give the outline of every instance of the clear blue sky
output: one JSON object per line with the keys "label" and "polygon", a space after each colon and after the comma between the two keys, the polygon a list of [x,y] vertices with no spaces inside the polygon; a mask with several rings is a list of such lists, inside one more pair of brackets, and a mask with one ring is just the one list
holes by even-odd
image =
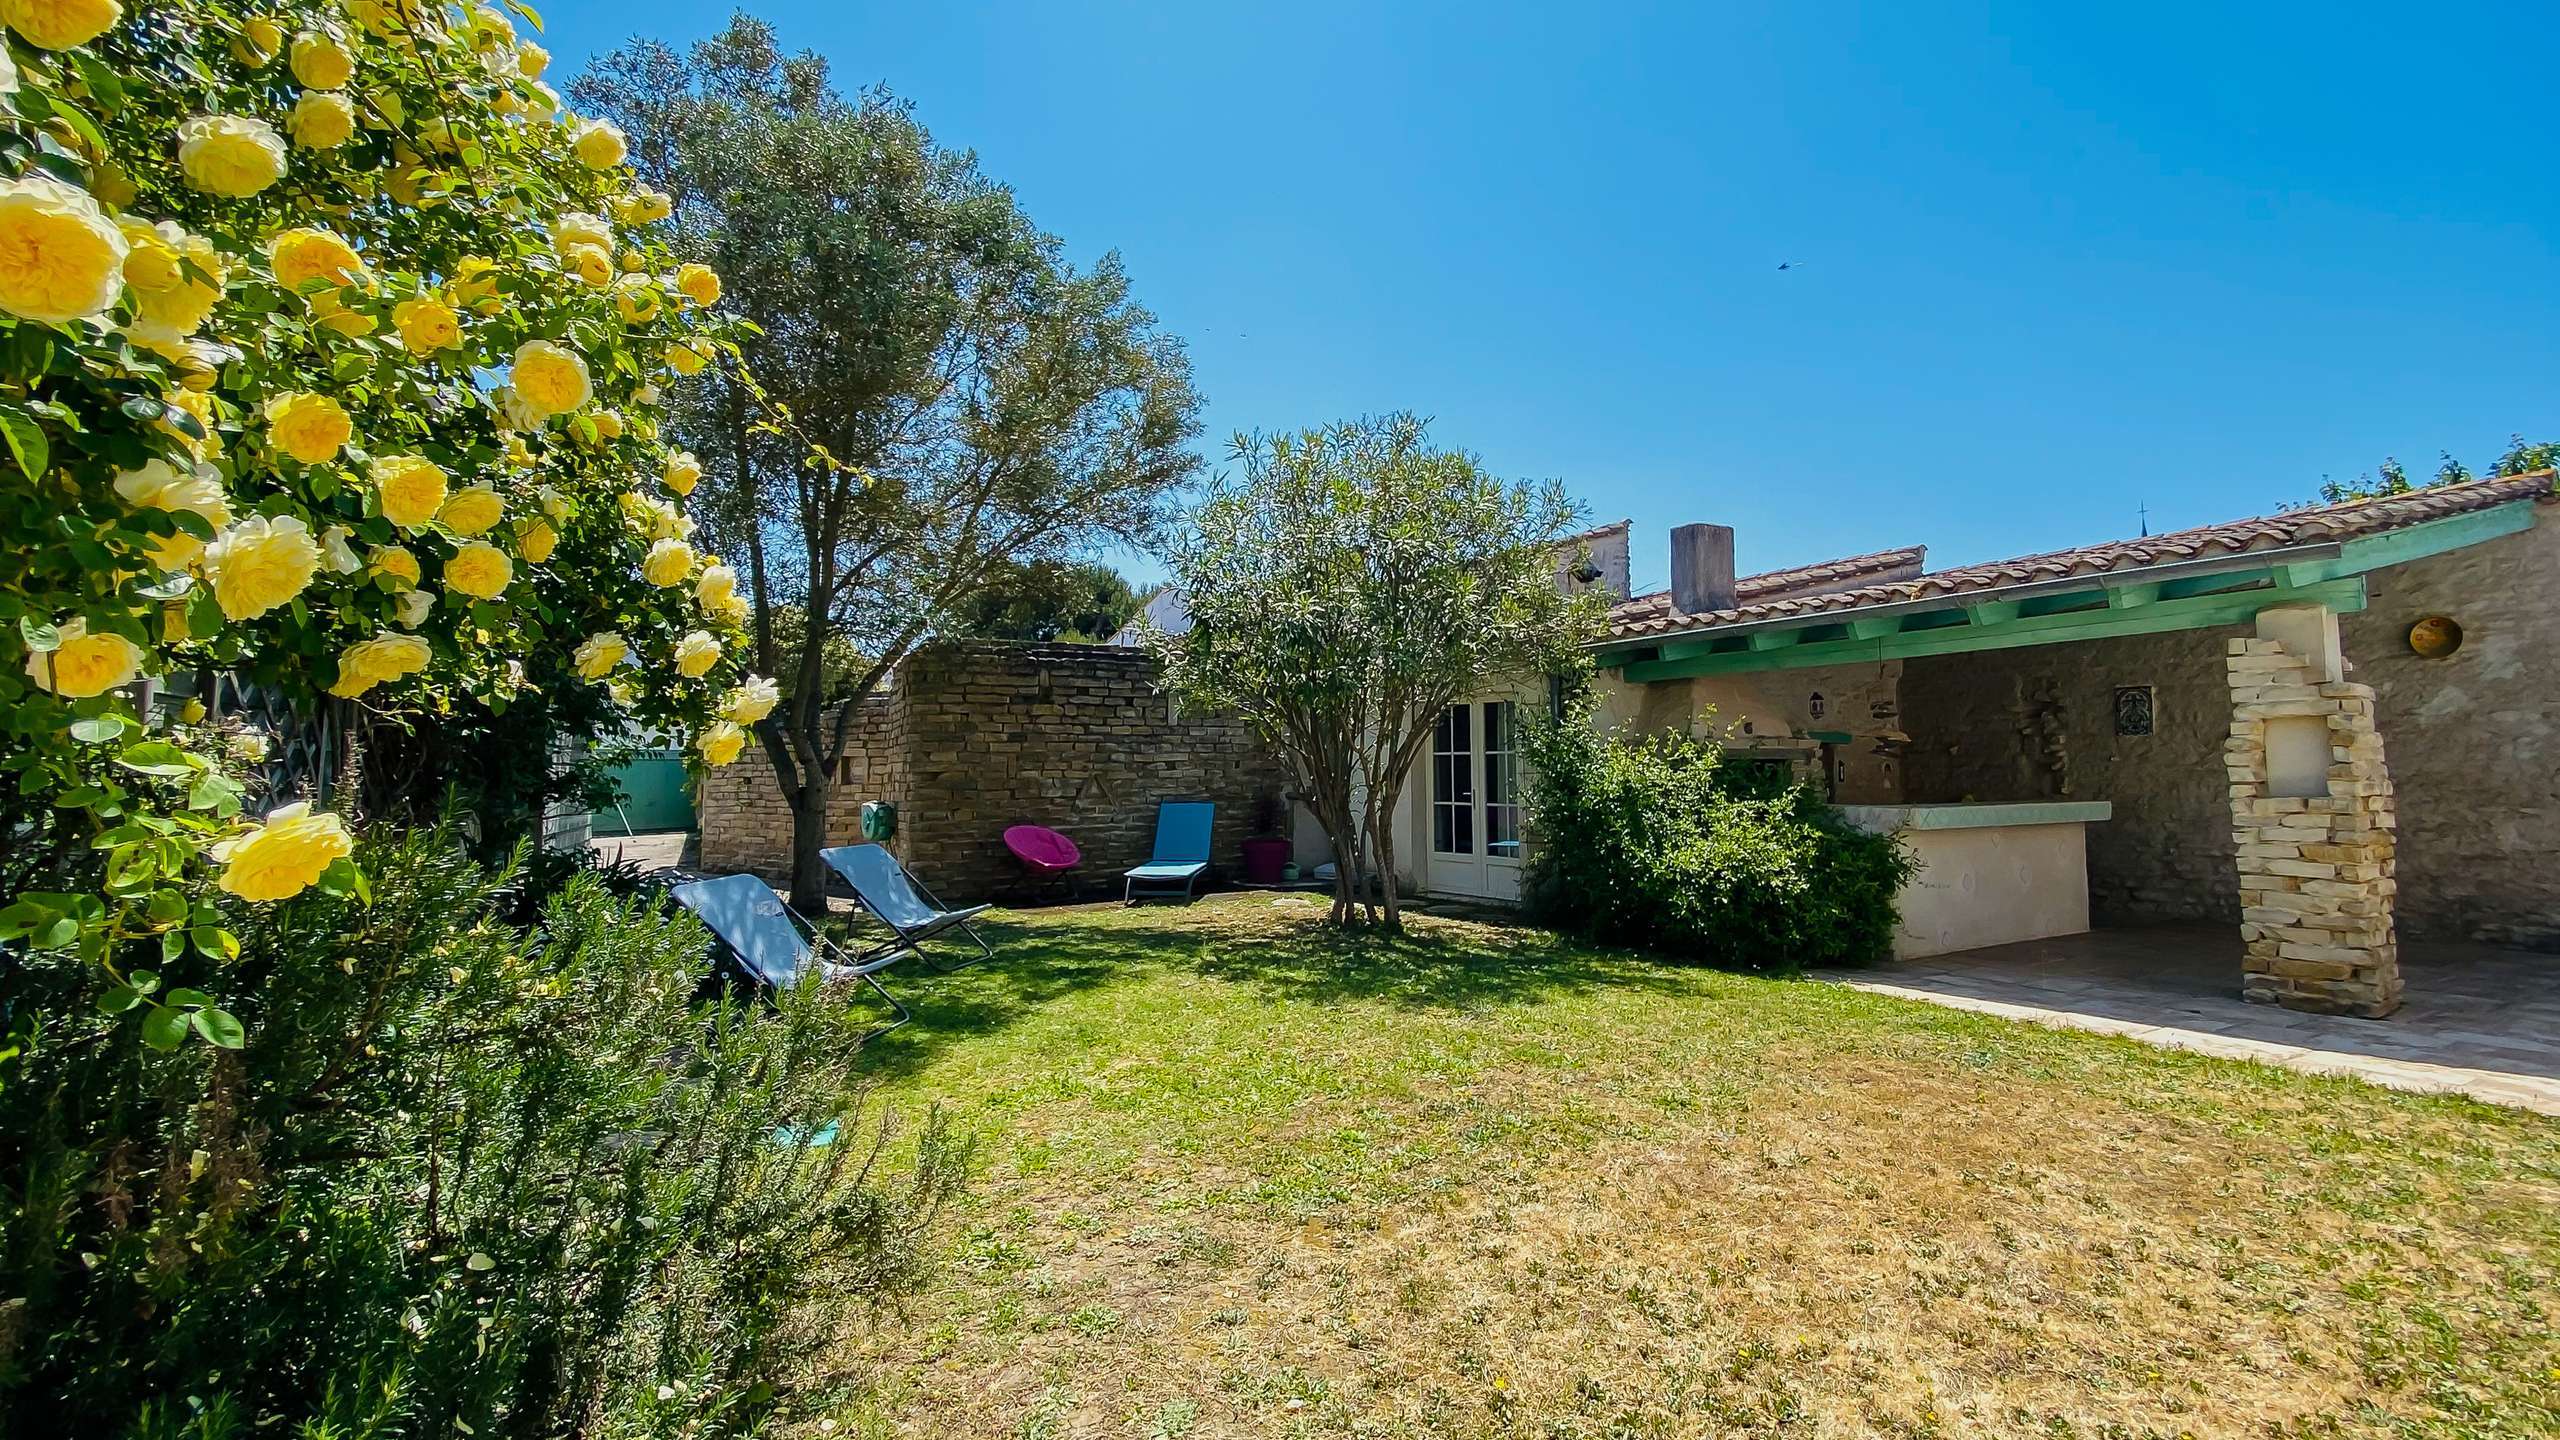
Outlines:
{"label": "clear blue sky", "polygon": [[[1213,459],[1229,433],[1407,407],[1504,474],[1562,478],[1599,519],[1635,518],[1637,581],[1660,582],[1669,525],[1699,519],[1736,525],[1746,570],[1922,540],[1949,564],[2131,534],[2146,503],[2154,530],[2260,512],[2395,455],[2422,471],[2445,446],[2476,466],[2513,431],[2560,433],[2560,5],[2313,5],[1956,5],[875,4],[764,0],[788,43],[828,54],[844,84],[887,81],[945,143],[970,147],[1079,258],[1120,250],[1142,297],[1191,347]],[[561,73],[633,33],[690,41],[726,20],[724,4],[575,0],[545,7]]]}

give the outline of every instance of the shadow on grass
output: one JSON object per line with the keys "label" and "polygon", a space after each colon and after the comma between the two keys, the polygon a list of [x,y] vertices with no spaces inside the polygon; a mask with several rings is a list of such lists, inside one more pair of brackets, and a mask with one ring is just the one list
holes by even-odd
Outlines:
{"label": "shadow on grass", "polygon": [[[1022,913],[983,926],[996,958],[951,971],[909,960],[881,977],[915,1015],[912,1023],[872,1043],[865,1067],[882,1080],[915,1074],[951,1043],[1002,1031],[1075,992],[1147,975],[1180,972],[1253,988],[1274,1001],[1315,1005],[1368,1004],[1415,1010],[1486,1010],[1603,990],[1696,991],[1696,976],[1628,952],[1599,951],[1539,930],[1478,925],[1455,931],[1433,925],[1398,936],[1332,929],[1314,912],[1277,913],[1244,900],[1191,907],[1084,908]],[[958,959],[960,953],[945,946],[938,959]]]}

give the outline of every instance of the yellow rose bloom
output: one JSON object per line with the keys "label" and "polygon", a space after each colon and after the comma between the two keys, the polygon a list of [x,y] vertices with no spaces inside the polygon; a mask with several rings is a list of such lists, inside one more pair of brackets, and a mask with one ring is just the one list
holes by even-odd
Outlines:
{"label": "yellow rose bloom", "polygon": [[604,217],[585,212],[565,212],[552,222],[549,233],[556,254],[566,257],[573,249],[590,248],[610,251],[614,242],[612,226]]}
{"label": "yellow rose bloom", "polygon": [[80,46],[113,28],[121,19],[122,7],[118,0],[0,0],[0,21],[37,48],[54,52]]}
{"label": "yellow rose bloom", "polygon": [[727,765],[737,759],[743,748],[746,737],[740,726],[725,720],[714,723],[705,729],[697,739],[697,747],[706,764],[714,767]]}
{"label": "yellow rose bloom", "polygon": [[563,270],[589,286],[602,287],[611,283],[615,277],[610,253],[600,248],[589,246],[577,246],[563,253],[561,259]]}
{"label": "yellow rose bloom", "polygon": [[506,589],[512,578],[512,565],[507,556],[496,547],[485,542],[473,541],[460,547],[443,567],[443,579],[447,588],[481,599],[494,599]]}
{"label": "yellow rose bloom", "polygon": [[252,618],[284,605],[304,591],[320,564],[321,552],[317,541],[300,518],[253,516],[225,528],[204,552],[202,566],[224,615],[234,621]]}
{"label": "yellow rose bloom", "polygon": [[689,495],[696,487],[703,473],[702,465],[690,451],[678,450],[670,453],[665,462],[663,477],[665,484],[679,496]]}
{"label": "yellow rose bloom", "polygon": [[571,412],[585,405],[593,395],[586,364],[576,353],[556,343],[544,340],[529,340],[516,350],[510,378],[516,395],[537,416],[543,418]]}
{"label": "yellow rose bloom", "polygon": [[700,351],[685,343],[669,344],[663,351],[662,358],[671,370],[679,376],[689,376],[699,373],[706,365],[707,359]]}
{"label": "yellow rose bloom", "polygon": [[287,132],[295,144],[308,149],[334,149],[347,143],[355,135],[356,119],[354,107],[345,95],[332,91],[313,91],[303,94],[287,117]]}
{"label": "yellow rose bloom", "polygon": [[227,262],[209,238],[188,233],[169,221],[150,225],[130,221],[123,227],[130,246],[124,272],[127,283],[134,289],[140,321],[184,338],[199,329],[220,301]]}
{"label": "yellow rose bloom", "polygon": [[548,51],[540,45],[528,42],[518,46],[518,71],[523,79],[538,79],[546,68],[550,57]]}
{"label": "yellow rose bloom", "polygon": [[723,698],[719,712],[723,718],[743,726],[755,724],[768,716],[777,706],[780,696],[778,684],[769,678],[749,675],[743,682],[729,691]]}
{"label": "yellow rose bloom", "polygon": [[60,324],[102,315],[114,307],[123,290],[130,247],[126,234],[85,191],[33,172],[20,180],[0,180],[0,310],[34,322]]}
{"label": "yellow rose bloom", "polygon": [[367,559],[367,568],[370,576],[391,582],[389,587],[395,591],[407,591],[415,588],[421,580],[421,568],[414,554],[401,546],[380,546],[370,550]]}
{"label": "yellow rose bloom", "polygon": [[[119,473],[114,486],[129,506],[174,512],[185,511],[202,517],[217,529],[230,521],[231,513],[218,474],[210,465],[194,465],[182,470],[165,459],[155,458],[136,469]],[[202,552],[204,541],[181,531],[152,539],[149,552],[155,564],[166,570],[175,570],[193,561]]]}
{"label": "yellow rose bloom", "polygon": [[359,697],[373,687],[424,670],[432,656],[427,642],[417,636],[386,631],[346,647],[339,656],[339,678],[328,689],[330,694],[343,698]]}
{"label": "yellow rose bloom", "polygon": [[743,625],[753,611],[750,603],[744,596],[733,592],[705,605],[706,612],[725,624],[732,626]]}
{"label": "yellow rose bloom", "polygon": [[311,814],[309,802],[297,802],[269,812],[263,824],[215,846],[211,854],[226,867],[217,882],[223,890],[248,901],[259,902],[288,899],[313,885],[334,862],[353,854],[354,842],[339,816],[332,813]]}
{"label": "yellow rose bloom", "polygon": [[431,297],[418,297],[401,302],[393,309],[393,322],[400,335],[404,347],[414,354],[423,356],[454,347],[461,339],[461,329],[458,315],[441,300]]}
{"label": "yellow rose bloom", "polygon": [[399,455],[374,458],[370,467],[382,515],[403,530],[420,530],[436,519],[448,496],[448,478],[443,468],[417,455]]}
{"label": "yellow rose bloom", "polygon": [[313,294],[308,300],[311,316],[321,325],[341,335],[358,338],[371,334],[379,325],[379,320],[373,315],[355,310],[344,304],[339,297],[342,292],[330,290]]}
{"label": "yellow rose bloom", "polygon": [[367,283],[370,273],[360,256],[347,241],[327,229],[300,227],[281,231],[268,241],[267,251],[275,278],[285,288],[298,291],[310,281],[326,281],[332,286]]}
{"label": "yellow rose bloom", "polygon": [[609,169],[622,163],[627,153],[627,141],[621,129],[612,122],[604,120],[589,120],[573,131],[572,149],[582,163],[593,169]]}
{"label": "yellow rose bloom", "polygon": [[716,305],[721,297],[722,287],[720,277],[708,267],[697,263],[688,263],[679,267],[675,279],[676,288],[696,304],[705,307]]}
{"label": "yellow rose bloom", "polygon": [[616,307],[622,319],[628,324],[646,324],[655,319],[661,310],[661,297],[654,284],[647,276],[627,275],[618,281],[615,288]]}
{"label": "yellow rose bloom", "polygon": [[600,441],[612,441],[620,438],[624,432],[624,422],[619,413],[611,410],[601,410],[588,417]]}
{"label": "yellow rose bloom", "polygon": [[261,68],[273,59],[283,44],[283,36],[280,24],[272,18],[258,17],[244,22],[240,42],[247,52],[242,58],[253,68]]}
{"label": "yellow rose bloom", "polygon": [[321,33],[305,31],[294,38],[289,57],[289,65],[296,79],[305,86],[317,91],[333,91],[345,86],[352,77],[355,67],[354,55],[335,37]]}
{"label": "yellow rose bloom", "polygon": [[556,548],[558,537],[556,531],[548,521],[540,518],[531,518],[524,523],[518,534],[519,554],[527,563],[540,564],[547,561]]}
{"label": "yellow rose bloom", "polygon": [[276,396],[266,402],[265,411],[271,443],[304,464],[319,464],[332,460],[353,437],[352,421],[341,406],[332,398],[303,391]]}
{"label": "yellow rose bloom", "polygon": [[57,624],[58,644],[54,651],[30,653],[25,669],[32,682],[40,688],[67,698],[87,698],[130,683],[140,674],[144,654],[132,641],[114,633],[89,634],[85,617],[74,617]]}
{"label": "yellow rose bloom", "polygon": [[127,217],[116,222],[129,247],[123,265],[123,278],[138,294],[165,290],[180,284],[184,277],[179,255],[185,232],[171,221],[152,222]]}
{"label": "yellow rose bloom", "polygon": [[259,193],[281,179],[287,168],[287,146],[271,125],[260,119],[222,115],[203,115],[184,121],[178,128],[180,166],[185,178],[192,187],[218,196],[243,197]]}
{"label": "yellow rose bloom", "polygon": [[573,671],[580,679],[593,682],[605,679],[628,655],[628,645],[622,636],[614,632],[603,632],[590,636],[578,646],[572,657]]}
{"label": "yellow rose bloom", "polygon": [[193,417],[204,433],[201,439],[189,434],[165,415],[160,421],[159,426],[198,454],[219,455],[222,449],[219,435],[214,429],[213,397],[203,392],[182,388],[167,395],[165,399],[171,407]]}
{"label": "yellow rose bloom", "polygon": [[725,564],[715,562],[706,566],[697,582],[696,598],[707,607],[718,607],[735,593],[738,576],[735,569]]}
{"label": "yellow rose bloom", "polygon": [[684,636],[674,649],[674,662],[678,672],[688,678],[697,678],[708,672],[719,660],[722,650],[720,642],[706,630],[695,630]]}
{"label": "yellow rose bloom", "polygon": [[456,264],[452,289],[457,304],[483,314],[490,314],[503,307],[504,303],[497,290],[495,261],[479,256],[466,256]]}
{"label": "yellow rose bloom", "polygon": [[436,518],[459,535],[472,536],[482,534],[498,524],[504,513],[504,502],[490,486],[476,485],[457,490],[441,507]]}
{"label": "yellow rose bloom", "polygon": [[694,554],[689,544],[681,540],[669,538],[655,541],[646,556],[642,568],[644,577],[653,587],[670,588],[682,584],[689,574],[694,562]]}

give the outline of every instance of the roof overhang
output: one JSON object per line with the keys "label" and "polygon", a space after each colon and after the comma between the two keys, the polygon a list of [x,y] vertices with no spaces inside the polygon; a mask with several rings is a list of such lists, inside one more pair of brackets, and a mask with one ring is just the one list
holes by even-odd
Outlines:
{"label": "roof overhang", "polygon": [[1671,634],[1604,640],[1593,646],[1598,662],[1638,684],[1713,675],[1936,655],[2246,623],[2261,610],[2279,605],[2320,604],[2344,613],[2365,607],[2364,573],[2522,531],[2534,524],[2535,501],[2520,500],[2370,535],[1922,597],[1709,624]]}

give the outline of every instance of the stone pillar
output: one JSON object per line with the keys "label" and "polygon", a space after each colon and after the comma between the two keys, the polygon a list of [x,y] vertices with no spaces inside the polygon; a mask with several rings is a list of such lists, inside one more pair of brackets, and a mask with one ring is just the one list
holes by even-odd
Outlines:
{"label": "stone pillar", "polygon": [[2394,925],[2394,808],[2371,687],[2343,681],[2332,637],[2324,648],[2319,620],[2294,610],[2262,617],[2258,638],[2230,640],[2226,662],[2233,712],[2226,752],[2243,923],[2245,999],[2301,1010],[2380,1017],[2397,1008],[2402,997]]}

